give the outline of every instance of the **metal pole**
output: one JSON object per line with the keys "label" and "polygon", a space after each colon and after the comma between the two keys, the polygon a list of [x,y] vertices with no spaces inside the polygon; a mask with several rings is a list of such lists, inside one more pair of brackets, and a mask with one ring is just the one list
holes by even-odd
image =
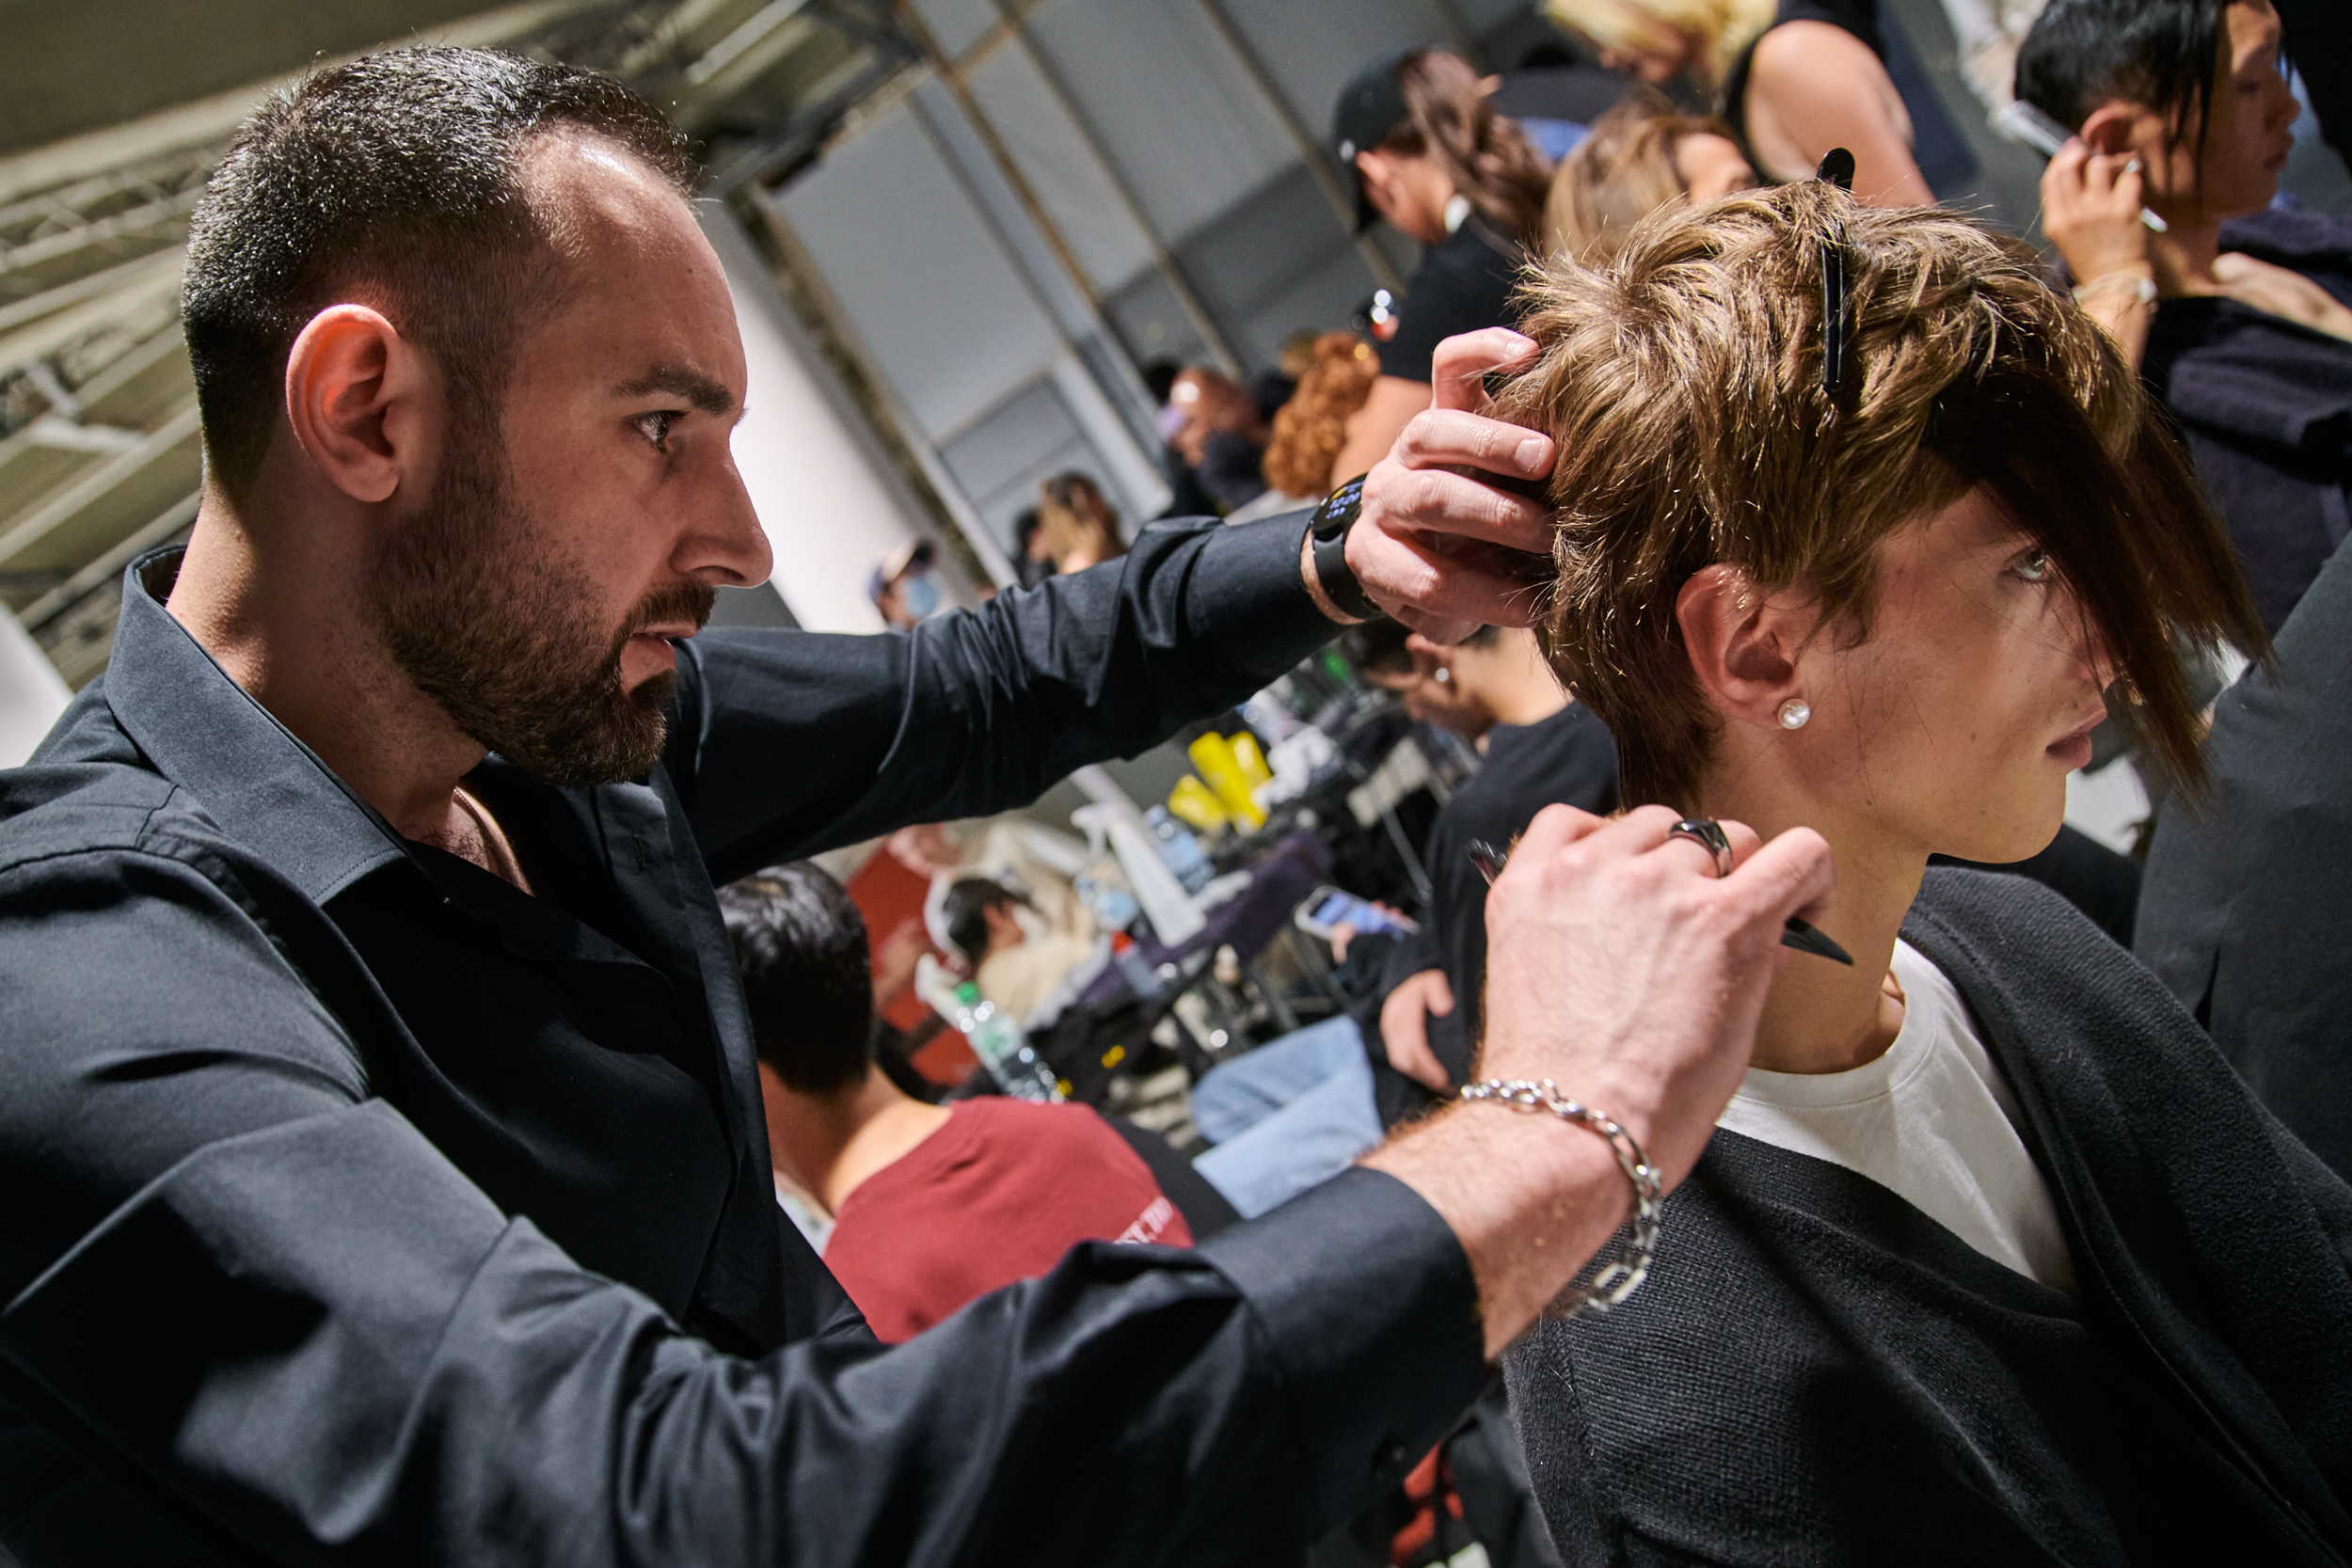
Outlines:
{"label": "metal pole", "polygon": [[1354,191],[1343,188],[1326,157],[1324,150],[1294,110],[1253,47],[1231,19],[1221,0],[1200,0],[1200,9],[1267,103],[1292,140],[1303,163],[1378,285],[1397,293],[1404,286],[1385,255],[1365,236],[1356,232]]}
{"label": "metal pole", "polygon": [[1006,0],[993,0],[1010,38],[1018,41],[1036,68],[1041,78],[1106,176],[1117,199],[1146,242],[1152,263],[1225,374],[1239,378],[1244,372],[1238,357],[1168,253],[1126,183],[1123,174],[1048,59],[1032,40],[1017,9]]}

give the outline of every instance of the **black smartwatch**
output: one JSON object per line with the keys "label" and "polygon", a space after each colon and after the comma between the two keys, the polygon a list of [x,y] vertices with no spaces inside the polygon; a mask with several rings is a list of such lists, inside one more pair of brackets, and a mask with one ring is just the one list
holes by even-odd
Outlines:
{"label": "black smartwatch", "polygon": [[1322,592],[1342,613],[1359,620],[1372,620],[1385,613],[1366,594],[1343,554],[1346,537],[1360,515],[1364,476],[1360,474],[1342,484],[1318,508],[1310,525],[1314,570]]}

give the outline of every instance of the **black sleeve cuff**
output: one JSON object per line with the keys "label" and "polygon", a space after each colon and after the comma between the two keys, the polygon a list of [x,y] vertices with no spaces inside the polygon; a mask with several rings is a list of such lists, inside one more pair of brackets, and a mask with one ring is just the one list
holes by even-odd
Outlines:
{"label": "black sleeve cuff", "polygon": [[1469,1260],[1449,1227],[1409,1186],[1384,1173],[1358,1167],[1202,1245],[1201,1252],[1240,1289],[1269,1335],[1304,1450],[1310,1512],[1318,1534],[1358,1510],[1381,1486],[1393,1483],[1448,1430],[1477,1394],[1486,1375],[1483,1333]]}
{"label": "black sleeve cuff", "polygon": [[1317,609],[1303,581],[1299,565],[1313,508],[1308,508],[1242,524],[1219,527],[1203,544],[1194,562],[1185,602],[1188,633],[1217,647],[1223,657],[1271,681],[1330,641],[1342,628]]}

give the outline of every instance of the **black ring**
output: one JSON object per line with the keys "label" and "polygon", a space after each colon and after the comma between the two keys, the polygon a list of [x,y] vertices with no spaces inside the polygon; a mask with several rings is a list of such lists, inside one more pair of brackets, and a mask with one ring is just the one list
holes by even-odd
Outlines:
{"label": "black ring", "polygon": [[1729,877],[1734,865],[1733,851],[1727,837],[1720,824],[1711,819],[1692,817],[1680,820],[1667,832],[1667,838],[1685,837],[1706,848],[1713,858],[1718,879]]}

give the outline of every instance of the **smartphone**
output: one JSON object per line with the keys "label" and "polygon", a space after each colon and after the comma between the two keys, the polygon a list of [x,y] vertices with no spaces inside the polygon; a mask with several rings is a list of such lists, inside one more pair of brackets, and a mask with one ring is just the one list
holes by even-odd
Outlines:
{"label": "smartphone", "polygon": [[[2071,138],[2072,133],[2038,107],[2023,100],[2012,100],[1995,115],[1994,121],[1996,128],[2011,138],[2041,152],[2045,158],[2055,157]],[[2154,232],[2167,232],[2169,227],[2160,216],[2143,207],[2141,214],[2142,222]]]}
{"label": "smartphone", "polygon": [[1354,895],[1326,884],[1315,889],[1298,908],[1294,920],[1299,929],[1327,942],[1340,926],[1352,927],[1358,935],[1383,934],[1409,935],[1418,932],[1418,924],[1403,916],[1392,914]]}

